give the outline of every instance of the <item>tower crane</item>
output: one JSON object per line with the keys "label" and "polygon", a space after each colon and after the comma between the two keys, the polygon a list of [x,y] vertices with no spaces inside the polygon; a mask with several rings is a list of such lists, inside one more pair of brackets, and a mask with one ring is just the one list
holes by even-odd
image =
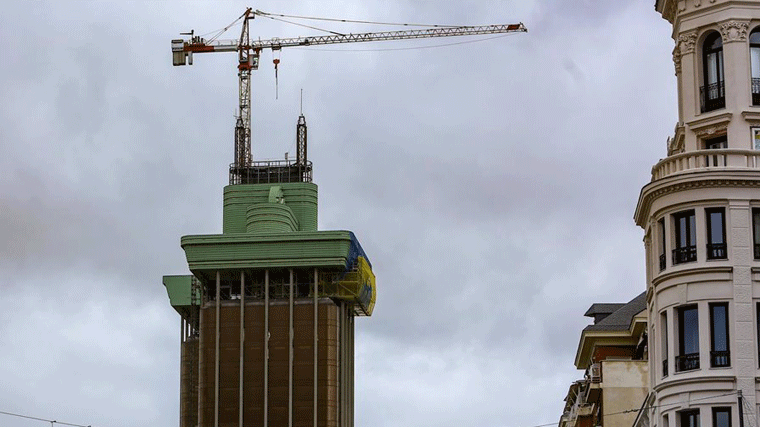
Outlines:
{"label": "tower crane", "polygon": [[[522,23],[512,24],[472,26],[433,26],[424,29],[340,34],[336,32],[326,35],[285,38],[273,38],[265,40],[251,40],[249,34],[249,21],[258,16],[268,17],[272,14],[248,8],[243,14],[225,29],[242,20],[242,28],[240,38],[236,40],[218,40],[214,37],[208,40],[195,35],[193,31],[180,35],[190,35],[189,39],[175,39],[171,41],[174,66],[192,65],[194,53],[221,52],[238,52],[239,108],[235,129],[235,149],[234,161],[230,168],[230,184],[244,182],[252,167],[250,132],[251,99],[250,72],[258,69],[261,50],[268,49],[278,51],[286,47],[300,47],[333,44],[398,40],[520,32],[528,31]],[[305,140],[299,133],[296,164],[301,172],[308,168],[305,149]],[[299,130],[306,125],[302,114],[299,118]],[[275,59],[275,72],[279,61]]]}

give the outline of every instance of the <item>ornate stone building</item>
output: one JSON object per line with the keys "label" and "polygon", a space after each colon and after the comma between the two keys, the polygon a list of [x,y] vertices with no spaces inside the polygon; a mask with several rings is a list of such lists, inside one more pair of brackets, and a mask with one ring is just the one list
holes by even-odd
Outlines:
{"label": "ornate stone building", "polygon": [[656,0],[655,9],[672,24],[675,43],[673,54],[678,91],[678,119],[673,136],[668,138],[667,156],[653,166],[651,182],[642,188],[635,214],[635,222],[645,230],[647,278],[646,304],[648,319],[648,342],[650,395],[637,419],[637,423],[664,427],[733,426],[757,425],[760,372],[758,315],[760,311],[760,0]]}

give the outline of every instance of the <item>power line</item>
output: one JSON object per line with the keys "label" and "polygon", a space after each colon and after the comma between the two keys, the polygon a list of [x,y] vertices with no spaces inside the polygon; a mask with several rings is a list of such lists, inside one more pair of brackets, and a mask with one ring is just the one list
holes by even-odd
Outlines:
{"label": "power line", "polygon": [[35,417],[31,416],[14,413],[8,412],[0,411],[0,414],[33,420],[45,422],[50,423],[52,427],[52,424],[57,424],[75,427],[92,427],[89,425],[83,425],[64,422]]}
{"label": "power line", "polygon": [[[654,409],[657,408],[663,408],[671,406],[676,406],[681,404],[694,402],[732,395],[739,393],[739,390],[735,390],[730,392],[707,396],[695,399],[691,399],[684,401],[680,401],[666,404],[643,406],[639,408],[628,409],[612,413],[604,414],[604,417],[616,415],[621,415]],[[529,426],[532,427],[547,427],[556,425],[559,423],[550,423],[548,424],[544,424]]]}

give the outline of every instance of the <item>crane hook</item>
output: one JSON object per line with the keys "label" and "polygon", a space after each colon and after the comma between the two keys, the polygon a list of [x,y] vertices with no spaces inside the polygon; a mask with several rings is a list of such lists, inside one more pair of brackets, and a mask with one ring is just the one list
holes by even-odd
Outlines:
{"label": "crane hook", "polygon": [[278,99],[278,65],[280,61],[280,59],[278,58],[274,58],[273,60],[275,73],[276,89],[276,99]]}

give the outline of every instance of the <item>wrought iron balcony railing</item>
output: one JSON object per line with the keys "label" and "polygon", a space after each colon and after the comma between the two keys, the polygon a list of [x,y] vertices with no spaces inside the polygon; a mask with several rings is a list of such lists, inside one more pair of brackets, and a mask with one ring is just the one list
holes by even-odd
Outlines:
{"label": "wrought iron balcony railing", "polygon": [[707,112],[722,108],[725,108],[725,85],[723,80],[718,82],[700,87],[701,113]]}
{"label": "wrought iron balcony railing", "polygon": [[730,351],[710,351],[710,359],[711,367],[730,367]]}
{"label": "wrought iron balcony railing", "polygon": [[706,245],[707,251],[707,258],[712,260],[717,259],[727,259],[727,245],[724,243],[715,244],[717,243],[709,243]]}
{"label": "wrought iron balcony railing", "polygon": [[751,81],[752,104],[753,105],[760,105],[760,78],[752,78]]}
{"label": "wrought iron balcony railing", "polygon": [[700,366],[699,353],[691,353],[687,354],[676,356],[676,368],[677,372],[693,370],[699,369]]}
{"label": "wrought iron balcony railing", "polygon": [[696,245],[687,246],[678,248],[672,250],[673,257],[672,261],[674,265],[689,262],[697,261]]}

